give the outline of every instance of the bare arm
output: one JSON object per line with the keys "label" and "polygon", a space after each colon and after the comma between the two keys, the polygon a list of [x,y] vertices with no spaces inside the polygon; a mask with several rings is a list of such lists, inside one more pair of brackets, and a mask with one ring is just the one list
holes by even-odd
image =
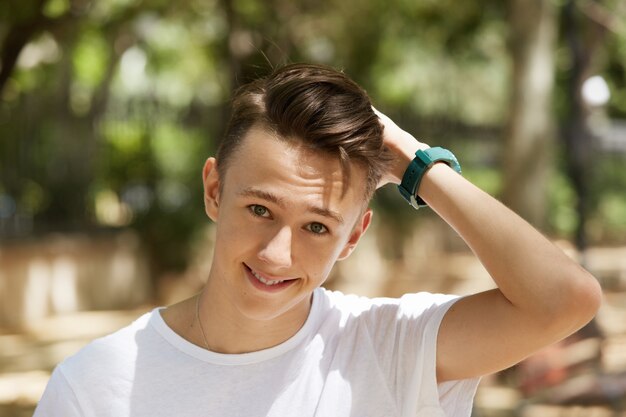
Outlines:
{"label": "bare arm", "polygon": [[[483,375],[509,367],[541,348],[565,337],[589,322],[596,313],[601,301],[601,290],[595,278],[568,257],[540,233],[517,215],[444,164],[435,164],[423,177],[418,193],[438,215],[457,231],[481,261],[499,288],[460,299],[448,312],[441,325],[437,345],[437,374],[439,382]],[[385,128],[385,141],[397,157],[394,167],[384,181],[398,183],[417,149],[425,146],[403,131],[384,115],[379,114]]]}

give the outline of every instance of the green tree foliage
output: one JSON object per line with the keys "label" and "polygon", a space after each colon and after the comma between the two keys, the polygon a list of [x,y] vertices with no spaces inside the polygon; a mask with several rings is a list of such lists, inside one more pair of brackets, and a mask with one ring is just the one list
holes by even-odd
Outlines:
{"label": "green tree foliage", "polygon": [[[245,0],[186,0],[175,2],[156,0],[10,0],[0,3],[0,229],[1,239],[26,237],[53,231],[107,230],[132,226],[139,232],[150,251],[155,272],[184,267],[194,239],[208,221],[203,213],[201,171],[205,158],[214,152],[228,116],[228,101],[233,88],[286,62],[309,61],[329,64],[342,69],[367,88],[379,106],[420,138],[457,149],[471,178],[497,194],[501,185],[498,154],[509,100],[510,62],[507,47],[507,5],[495,0],[459,2],[448,0],[431,1]],[[624,161],[621,153],[599,173],[598,202],[593,219],[597,237],[617,239],[611,231],[626,230],[621,220],[625,207],[622,191],[626,175],[616,167]],[[626,118],[625,82],[626,36],[621,25],[607,34],[602,57],[594,72],[605,77],[613,94],[606,113],[611,117]],[[576,198],[564,191],[552,200],[552,226],[557,232],[572,233],[566,207]],[[392,211],[400,226],[413,213],[391,190],[383,190],[376,203],[383,213]],[[568,69],[560,48],[557,81],[562,83]],[[617,0],[607,1],[604,7],[616,15],[625,11]],[[558,190],[569,190],[567,180],[558,181]],[[557,91],[556,113],[565,99]]]}

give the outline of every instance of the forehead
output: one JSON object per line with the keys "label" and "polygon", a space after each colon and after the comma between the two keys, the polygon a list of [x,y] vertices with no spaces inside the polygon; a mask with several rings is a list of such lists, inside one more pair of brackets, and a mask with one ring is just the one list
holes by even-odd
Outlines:
{"label": "forehead", "polygon": [[338,158],[323,152],[312,150],[304,144],[278,137],[271,132],[260,127],[253,127],[247,133],[238,147],[231,156],[225,174],[224,185],[234,190],[253,186],[271,188],[273,192],[284,194],[294,194],[302,198],[317,198],[322,200],[325,205],[343,203],[362,205],[366,181],[365,170],[354,164],[350,164],[350,177],[346,178]]}

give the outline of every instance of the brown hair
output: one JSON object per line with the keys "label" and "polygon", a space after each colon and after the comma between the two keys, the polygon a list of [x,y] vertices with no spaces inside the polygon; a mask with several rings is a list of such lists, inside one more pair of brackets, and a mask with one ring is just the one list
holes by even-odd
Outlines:
{"label": "brown hair", "polygon": [[274,133],[283,140],[300,142],[314,150],[324,152],[339,158],[344,176],[344,187],[348,185],[350,177],[350,163],[353,162],[364,168],[367,175],[365,201],[369,201],[381,177],[391,161],[391,156],[383,145],[383,128],[373,110],[367,93],[344,74],[330,67],[310,64],[291,64],[277,70],[267,77],[256,80],[238,89],[233,97],[231,118],[224,137],[217,151],[218,170],[221,176],[225,174],[230,158],[252,126],[258,124]]}

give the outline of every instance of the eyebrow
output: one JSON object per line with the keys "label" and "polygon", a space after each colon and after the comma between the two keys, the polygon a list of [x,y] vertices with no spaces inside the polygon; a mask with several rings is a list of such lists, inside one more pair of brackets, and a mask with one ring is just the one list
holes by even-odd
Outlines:
{"label": "eyebrow", "polygon": [[[284,209],[287,207],[283,199],[272,193],[254,188],[248,187],[238,191],[238,196],[249,197],[256,197],[273,203]],[[310,205],[306,208],[311,212],[321,216],[330,218],[339,223],[344,223],[343,217],[338,213],[329,209],[312,205]]]}

